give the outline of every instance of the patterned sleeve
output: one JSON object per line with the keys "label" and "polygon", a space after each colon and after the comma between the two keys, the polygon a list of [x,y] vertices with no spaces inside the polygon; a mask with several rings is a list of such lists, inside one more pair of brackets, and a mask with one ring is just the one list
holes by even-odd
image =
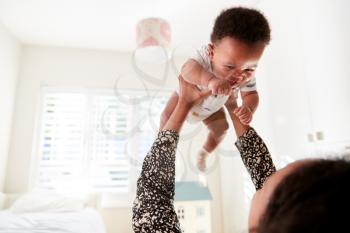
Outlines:
{"label": "patterned sleeve", "polygon": [[133,205],[133,213],[132,222],[134,232],[151,233],[181,233],[180,226],[173,204],[175,189],[175,159],[176,149],[179,137],[177,132],[170,130],[160,131],[155,141],[152,146],[150,151],[145,158],[143,164],[141,174],[137,182],[137,189],[136,198]]}
{"label": "patterned sleeve", "polygon": [[251,177],[253,183],[256,189],[261,189],[266,178],[268,177],[276,171],[276,169],[274,165],[270,154],[267,147],[262,139],[256,132],[253,128],[249,128],[242,136],[240,136],[235,144],[239,151],[242,158],[243,162],[249,173]]}

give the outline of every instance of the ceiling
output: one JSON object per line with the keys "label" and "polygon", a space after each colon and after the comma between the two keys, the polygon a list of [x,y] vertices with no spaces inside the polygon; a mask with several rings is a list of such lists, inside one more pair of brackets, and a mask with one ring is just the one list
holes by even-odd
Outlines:
{"label": "ceiling", "polygon": [[147,17],[162,17],[170,23],[172,32],[172,46],[192,45],[197,46],[208,42],[212,26],[215,18],[223,8],[238,5],[255,6],[259,0],[153,0],[131,0],[127,1],[115,0],[0,0],[0,22],[21,42],[25,44],[34,44],[67,47],[111,50],[128,51],[134,50],[136,42],[135,26],[140,19]]}

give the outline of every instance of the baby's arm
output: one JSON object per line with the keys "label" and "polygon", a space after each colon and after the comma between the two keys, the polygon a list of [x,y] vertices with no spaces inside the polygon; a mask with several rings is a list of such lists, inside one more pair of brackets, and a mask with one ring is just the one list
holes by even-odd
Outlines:
{"label": "baby's arm", "polygon": [[242,105],[242,106],[246,106],[252,113],[253,114],[256,110],[258,106],[259,102],[259,96],[257,91],[251,91],[245,92],[241,91]]}
{"label": "baby's arm", "polygon": [[182,77],[188,82],[195,85],[199,85],[204,87],[208,87],[212,92],[212,94],[220,94],[229,95],[233,92],[231,86],[227,80],[217,78],[214,74],[208,71],[199,63],[195,60],[194,59],[190,59],[182,66],[181,73]]}
{"label": "baby's arm", "polygon": [[259,101],[259,97],[257,91],[253,91],[243,92],[241,91],[242,104],[241,106],[236,108],[233,113],[236,115],[242,124],[247,125],[251,122],[253,118],[253,114],[255,111],[258,105]]}
{"label": "baby's arm", "polygon": [[216,78],[215,75],[208,71],[203,68],[203,66],[193,59],[188,59],[184,64],[182,67],[181,72],[182,77],[188,82],[195,85],[200,85],[206,87],[208,87],[210,80]]}
{"label": "baby's arm", "polygon": [[[257,108],[259,101],[259,97],[257,91],[253,91],[243,92],[241,90],[242,105],[238,107],[236,104],[236,99],[232,94],[225,104],[229,112],[235,115],[241,123],[245,125],[249,125],[253,118],[253,115]],[[235,104],[235,107],[231,106],[231,105]]]}

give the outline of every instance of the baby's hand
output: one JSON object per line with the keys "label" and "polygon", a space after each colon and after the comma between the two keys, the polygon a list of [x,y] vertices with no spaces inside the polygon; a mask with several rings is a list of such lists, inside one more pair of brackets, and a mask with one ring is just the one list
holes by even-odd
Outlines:
{"label": "baby's hand", "polygon": [[227,80],[216,78],[212,78],[209,82],[208,87],[212,92],[212,94],[216,94],[231,95],[232,93],[232,88],[230,84]]}
{"label": "baby's hand", "polygon": [[252,111],[246,106],[242,105],[244,106],[237,107],[233,112],[239,119],[240,120],[242,124],[247,125],[252,121],[253,115]]}

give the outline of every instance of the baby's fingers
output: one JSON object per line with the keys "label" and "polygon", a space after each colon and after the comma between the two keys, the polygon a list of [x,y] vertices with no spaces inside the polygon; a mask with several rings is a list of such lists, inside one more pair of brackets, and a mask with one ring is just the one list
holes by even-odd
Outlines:
{"label": "baby's fingers", "polygon": [[241,119],[239,120],[245,121],[249,121],[251,117],[249,116],[243,116],[239,117]]}
{"label": "baby's fingers", "polygon": [[240,121],[243,123],[249,124],[251,122],[252,118],[251,116],[247,116],[249,117],[244,117],[240,118]]}
{"label": "baby's fingers", "polygon": [[210,90],[205,90],[207,91],[203,91],[200,93],[201,97],[207,97],[211,95],[212,93],[212,91]]}
{"label": "baby's fingers", "polygon": [[244,108],[243,107],[239,107],[235,109],[235,113],[237,116],[241,116],[244,112]]}
{"label": "baby's fingers", "polygon": [[232,89],[230,88],[226,89],[225,90],[224,96],[225,95],[230,96],[232,93]]}

